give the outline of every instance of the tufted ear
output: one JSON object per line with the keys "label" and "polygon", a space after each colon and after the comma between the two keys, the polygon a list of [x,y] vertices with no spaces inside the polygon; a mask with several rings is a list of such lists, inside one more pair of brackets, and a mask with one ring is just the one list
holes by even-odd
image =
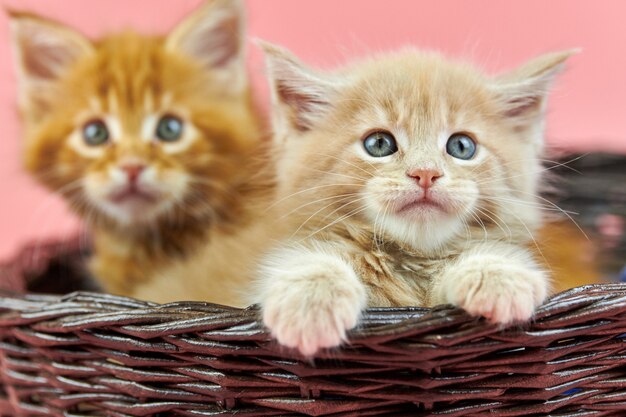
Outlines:
{"label": "tufted ear", "polygon": [[60,24],[25,13],[10,13],[10,23],[18,84],[18,98],[21,109],[36,113],[47,108],[48,99],[57,89],[59,80],[73,65],[78,60],[94,52],[94,48],[89,40],[80,34]]}
{"label": "tufted ear", "polygon": [[166,40],[166,48],[171,51],[183,53],[197,60],[209,71],[223,81],[228,91],[237,94],[243,92],[248,86],[245,62],[245,18],[241,0],[210,0],[175,27]]}
{"label": "tufted ear", "polygon": [[549,90],[557,74],[563,69],[565,61],[572,55],[578,52],[578,49],[546,54],[533,59],[512,71],[496,78],[496,87],[504,114],[515,122],[521,124],[530,123],[542,116]]}
{"label": "tufted ear", "polygon": [[274,109],[274,120],[275,128],[284,128],[305,131],[311,129],[315,122],[330,106],[330,100],[336,89],[337,85],[328,79],[308,68],[286,49],[263,41],[257,41],[265,53],[268,77],[272,95],[272,102]]}

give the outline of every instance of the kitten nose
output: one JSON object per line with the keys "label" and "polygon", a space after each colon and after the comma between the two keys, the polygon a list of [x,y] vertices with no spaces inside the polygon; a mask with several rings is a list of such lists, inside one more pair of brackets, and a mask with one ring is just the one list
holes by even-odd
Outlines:
{"label": "kitten nose", "polygon": [[120,169],[125,172],[127,176],[130,183],[135,183],[137,180],[142,171],[145,169],[145,165],[136,163],[134,164],[127,164],[120,166]]}
{"label": "kitten nose", "polygon": [[444,175],[439,171],[434,169],[414,169],[406,173],[408,176],[415,179],[420,187],[427,189],[432,186],[435,181]]}

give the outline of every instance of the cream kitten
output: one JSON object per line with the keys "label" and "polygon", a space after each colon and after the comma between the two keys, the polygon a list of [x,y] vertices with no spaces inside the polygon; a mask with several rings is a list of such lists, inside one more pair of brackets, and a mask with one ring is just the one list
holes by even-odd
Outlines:
{"label": "cream kitten", "polygon": [[546,96],[552,80],[572,51],[544,55],[507,74],[490,78],[469,65],[449,61],[438,54],[409,50],[383,55],[330,74],[309,69],[284,49],[264,44],[273,91],[274,124],[277,153],[278,200],[274,208],[279,219],[293,226],[291,235],[269,252],[261,269],[257,302],[262,305],[263,319],[279,342],[310,356],[320,348],[339,346],[366,306],[431,306],[448,302],[497,324],[527,321],[548,293],[549,277],[526,247],[541,222],[540,204],[537,196]]}

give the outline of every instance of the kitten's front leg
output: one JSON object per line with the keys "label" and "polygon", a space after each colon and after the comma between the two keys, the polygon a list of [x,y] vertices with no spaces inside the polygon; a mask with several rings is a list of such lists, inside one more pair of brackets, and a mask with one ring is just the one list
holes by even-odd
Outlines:
{"label": "kitten's front leg", "polygon": [[459,256],[458,260],[446,268],[433,282],[433,304],[449,303],[461,307],[472,315],[485,317],[495,323],[505,324],[529,320],[536,309],[547,297],[549,282],[548,274],[540,268],[526,249],[499,242],[486,242]]}
{"label": "kitten's front leg", "polygon": [[273,336],[283,345],[296,348],[303,354],[309,356],[315,353],[318,349],[339,346],[345,339],[346,331],[354,327],[367,303],[366,289],[354,271],[350,264],[330,250],[326,252],[321,244],[316,244],[314,249],[299,249],[281,248],[271,254],[261,272],[260,288],[259,292],[264,324],[271,330]]}

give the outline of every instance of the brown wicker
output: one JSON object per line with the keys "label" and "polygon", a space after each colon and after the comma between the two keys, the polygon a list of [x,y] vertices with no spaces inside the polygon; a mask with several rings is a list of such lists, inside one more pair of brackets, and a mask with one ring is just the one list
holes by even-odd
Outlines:
{"label": "brown wicker", "polygon": [[25,250],[10,264],[0,269],[0,280],[7,296],[0,297],[0,416],[290,416],[301,415],[324,416],[546,416],[563,417],[626,416],[626,284],[591,285],[556,295],[538,310],[531,324],[503,330],[450,307],[369,310],[359,328],[350,334],[350,346],[323,352],[311,362],[273,343],[259,322],[256,308],[242,310],[203,303],[182,302],[162,305],[103,294],[79,292],[59,296],[11,293],[5,290],[46,290],[45,282],[71,282],[63,289],[91,288],[82,268],[83,255],[77,244],[53,243]]}
{"label": "brown wicker", "polygon": [[[262,416],[280,415],[349,416],[390,415],[441,416],[625,416],[626,411],[626,284],[586,286],[553,297],[537,312],[533,323],[523,328],[500,329],[450,307],[433,308],[369,309],[361,326],[350,334],[351,346],[322,353],[313,361],[305,360],[273,343],[259,322],[256,308],[242,310],[203,303],[185,302],[161,305],[103,294],[79,292],[64,296],[10,295],[0,299],[0,378],[4,392],[0,394],[0,413],[9,416],[135,416],[158,415],[204,416],[227,415]],[[34,266],[42,269],[41,259]]]}

